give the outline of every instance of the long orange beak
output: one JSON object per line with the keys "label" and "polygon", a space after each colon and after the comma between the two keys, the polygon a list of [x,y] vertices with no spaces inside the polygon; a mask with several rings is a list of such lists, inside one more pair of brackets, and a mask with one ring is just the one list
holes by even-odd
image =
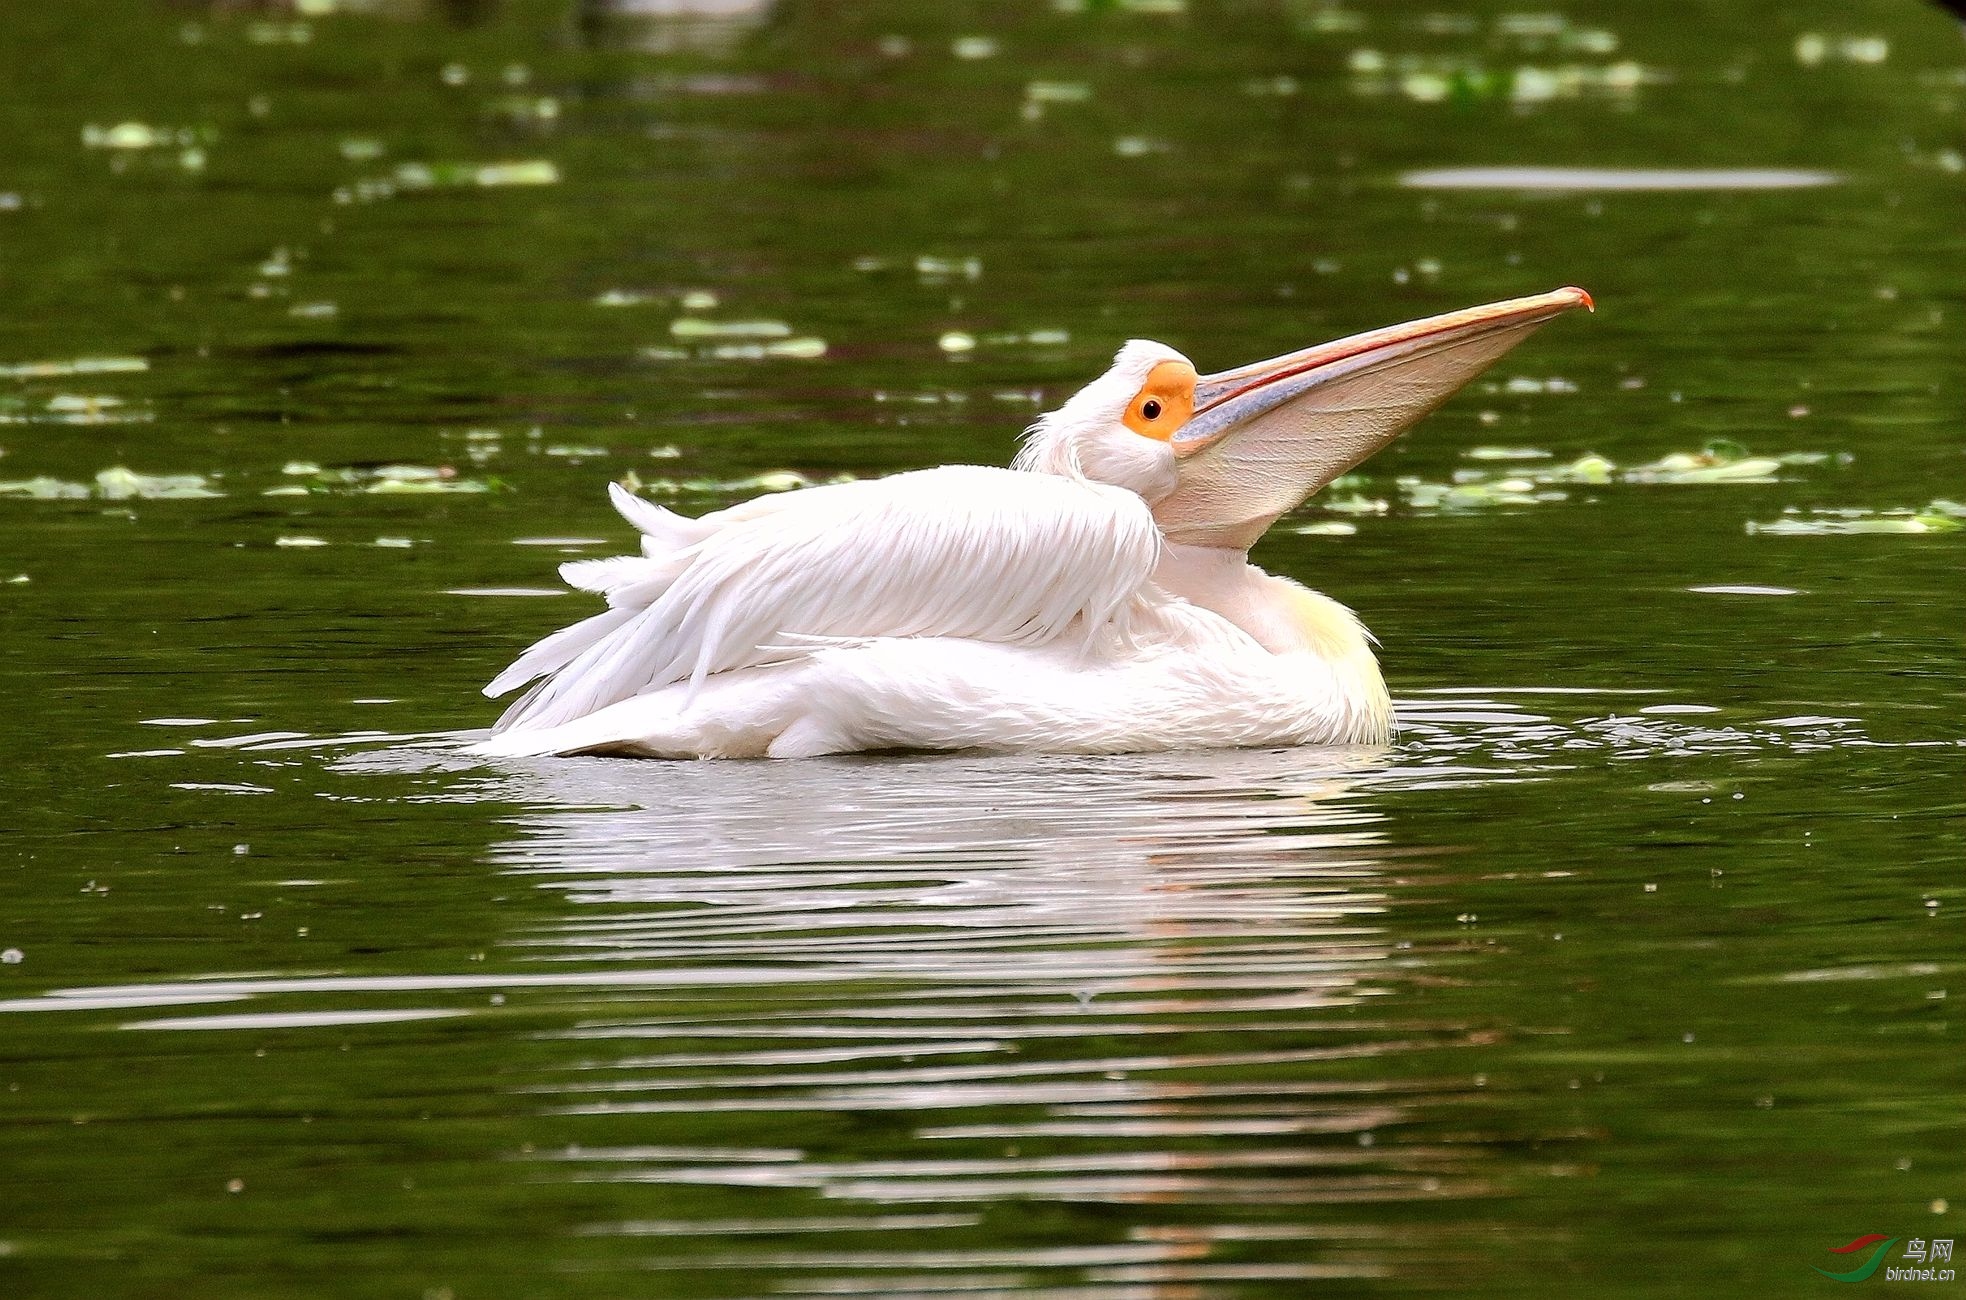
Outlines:
{"label": "long orange beak", "polygon": [[1498,302],[1371,331],[1198,379],[1194,415],[1170,440],[1179,461],[1180,485],[1153,508],[1163,533],[1172,542],[1247,550],[1276,519],[1331,481],[1378,452],[1546,321],[1575,307],[1594,309],[1589,294],[1568,286],[1550,293]]}

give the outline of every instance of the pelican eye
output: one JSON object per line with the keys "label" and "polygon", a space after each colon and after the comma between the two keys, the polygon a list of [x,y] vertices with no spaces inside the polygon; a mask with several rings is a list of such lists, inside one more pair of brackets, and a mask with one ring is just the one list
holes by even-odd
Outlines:
{"label": "pelican eye", "polygon": [[1193,414],[1194,369],[1185,360],[1168,360],[1155,364],[1122,413],[1122,422],[1134,432],[1159,441],[1167,441]]}

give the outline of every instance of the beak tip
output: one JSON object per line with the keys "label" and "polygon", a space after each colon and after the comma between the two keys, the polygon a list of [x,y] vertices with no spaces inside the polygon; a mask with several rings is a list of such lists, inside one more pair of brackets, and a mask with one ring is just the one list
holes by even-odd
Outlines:
{"label": "beak tip", "polygon": [[1574,296],[1576,305],[1581,305],[1589,312],[1594,314],[1595,308],[1593,299],[1587,291],[1579,287],[1573,286],[1568,286],[1557,292]]}

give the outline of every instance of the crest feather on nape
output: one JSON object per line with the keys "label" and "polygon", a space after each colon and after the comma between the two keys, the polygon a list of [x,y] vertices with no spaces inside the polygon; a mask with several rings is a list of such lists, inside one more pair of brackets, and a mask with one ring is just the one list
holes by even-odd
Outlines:
{"label": "crest feather on nape", "polygon": [[1165,361],[1188,361],[1184,355],[1171,347],[1152,340],[1129,340],[1118,350],[1108,371],[1078,391],[1057,409],[1042,415],[1026,430],[1022,445],[1013,462],[1013,468],[1083,479],[1077,448],[1079,437],[1094,435],[1121,421],[1123,414],[1155,366]]}

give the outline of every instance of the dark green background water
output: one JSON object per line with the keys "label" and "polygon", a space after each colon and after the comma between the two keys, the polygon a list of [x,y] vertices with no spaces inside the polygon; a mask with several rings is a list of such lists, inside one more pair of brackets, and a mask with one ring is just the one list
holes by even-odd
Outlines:
{"label": "dark green background water", "polygon": [[[1910,4],[1450,6],[728,4],[729,21],[642,18],[556,4],[312,4],[312,12],[104,2],[6,6],[0,29],[0,510],[0,695],[7,703],[0,986],[0,1292],[40,1296],[1051,1295],[1832,1294],[1851,1238],[1963,1236],[1960,1031],[1964,532],[1806,535],[1966,497],[1966,42],[1939,10]],[[552,564],[626,541],[600,489],[630,471],[694,512],[754,493],[736,482],[787,468],[814,479],[1008,455],[1017,430],[1142,335],[1217,369],[1365,327],[1572,282],[1601,309],[1552,326],[1364,472],[1365,515],[1306,508],[1256,558],[1353,604],[1378,634],[1406,725],[1392,751],[686,765],[581,760],[488,769],[414,736],[487,723],[476,689],[533,637],[586,611],[582,598],[485,594],[555,588]],[[1721,438],[1760,454],[1828,453],[1755,482],[1582,485],[1540,504],[1440,508],[1397,480],[1693,452]],[[1415,189],[1411,169],[1510,166],[1819,170],[1830,185],[1666,192]],[[417,466],[483,492],[370,492],[389,464]],[[676,320],[779,323],[783,336],[693,338]],[[749,356],[784,337],[823,339],[823,357]],[[1486,445],[1547,450],[1538,462],[1470,460]]]}

